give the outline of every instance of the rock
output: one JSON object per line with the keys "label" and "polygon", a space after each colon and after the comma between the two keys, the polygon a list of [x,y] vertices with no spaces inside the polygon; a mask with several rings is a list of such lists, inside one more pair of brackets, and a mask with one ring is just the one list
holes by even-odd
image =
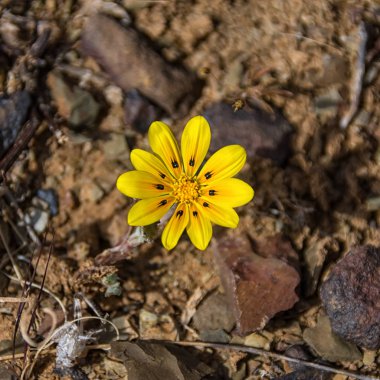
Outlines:
{"label": "rock", "polygon": [[253,347],[257,348],[261,348],[265,350],[270,350],[270,348],[271,342],[264,336],[257,333],[253,333],[245,337],[244,341],[244,345]]}
{"label": "rock", "polygon": [[37,197],[41,199],[48,204],[51,216],[55,216],[58,215],[59,208],[58,201],[58,197],[56,191],[53,189],[39,189],[37,192]]}
{"label": "rock", "polygon": [[186,114],[191,106],[199,96],[202,88],[202,82],[195,75],[188,72],[183,68],[179,68],[166,62],[150,45],[146,39],[131,27],[124,28],[115,21],[103,15],[93,15],[88,19],[82,33],[81,43],[84,53],[94,58],[110,76],[115,83],[124,90],[128,91],[134,88],[140,91],[144,95],[170,114]]}
{"label": "rock", "polygon": [[376,349],[380,347],[380,250],[373,246],[367,245],[354,248],[334,266],[327,280],[322,284],[320,293],[323,305],[331,321],[332,327],[334,331],[345,339],[358,345],[370,349]]}
{"label": "rock", "polygon": [[70,86],[58,72],[53,71],[48,74],[47,83],[54,101],[58,109],[58,113],[66,119],[70,125],[74,127],[87,126],[91,126],[96,120],[100,111],[100,105],[90,93],[76,86]]}
{"label": "rock", "polygon": [[132,126],[133,128],[141,133],[146,133],[148,130],[151,123],[156,120],[160,119],[162,113],[159,108],[153,105],[149,100],[144,97],[136,90],[131,90],[126,94],[125,99],[125,119],[126,123]]}
{"label": "rock", "polygon": [[109,137],[111,138],[103,144],[103,150],[105,155],[107,159],[119,159],[125,156],[129,156],[129,149],[127,143],[126,138],[123,134],[115,133],[111,133]]}
{"label": "rock", "polygon": [[305,329],[303,336],[306,343],[322,358],[333,362],[338,361],[352,361],[361,359],[362,355],[356,346],[351,343],[346,342],[332,331],[329,319],[326,315],[320,315],[316,327]]}
{"label": "rock", "polygon": [[231,339],[229,335],[225,331],[221,329],[216,329],[218,330],[201,330],[199,336],[200,340],[203,341],[208,342],[225,343],[229,343]]}
{"label": "rock", "polygon": [[24,91],[14,92],[10,97],[0,97],[0,159],[10,147],[15,141],[18,133],[27,118],[31,104],[31,98],[28,92]]}
{"label": "rock", "polygon": [[196,329],[201,332],[208,330],[213,330],[222,329],[228,332],[231,331],[235,323],[234,316],[230,307],[224,294],[217,292],[215,292],[208,297],[204,300],[202,302],[197,309],[193,317],[193,324]]}
{"label": "rock", "polygon": [[238,331],[243,335],[262,329],[271,318],[279,312],[290,309],[299,300],[295,290],[299,283],[300,277],[296,269],[276,257],[262,257],[254,253],[247,237],[239,237],[235,238],[225,237],[220,239],[214,250],[215,260],[219,270],[220,277],[237,322]]}
{"label": "rock", "polygon": [[178,333],[174,321],[170,315],[162,313],[159,315],[146,310],[142,309],[139,315],[139,334],[142,339],[174,340],[177,339]]}
{"label": "rock", "polygon": [[48,203],[38,197],[34,197],[32,200],[32,206],[28,208],[25,217],[25,222],[33,227],[34,230],[38,233],[44,232],[49,222],[49,215],[50,217],[49,207]]}
{"label": "rock", "polygon": [[262,157],[271,159],[280,164],[284,162],[290,154],[291,149],[290,144],[290,137],[292,132],[292,128],[286,119],[276,110],[273,114],[269,114],[260,109],[246,107],[236,112],[235,113],[231,105],[224,103],[217,103],[206,109],[204,115],[212,126],[213,137],[211,144],[211,151],[215,151],[223,146],[230,144],[241,144],[247,151],[248,157],[253,158],[256,154]]}

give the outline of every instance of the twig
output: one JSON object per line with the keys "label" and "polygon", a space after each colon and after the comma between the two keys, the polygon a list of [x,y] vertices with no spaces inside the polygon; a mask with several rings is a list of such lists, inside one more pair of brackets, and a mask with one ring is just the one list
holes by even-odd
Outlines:
{"label": "twig", "polygon": [[0,238],[5,249],[11,262],[12,266],[17,277],[20,283],[21,281],[22,283],[23,279],[17,264],[9,247],[6,240],[2,230],[0,227]]}
{"label": "twig", "polygon": [[329,366],[298,359],[281,354],[276,353],[252,347],[242,345],[226,344],[219,343],[201,342],[189,342],[185,341],[181,342],[171,341],[165,341],[165,343],[170,343],[182,346],[199,347],[205,348],[226,349],[236,351],[241,351],[252,354],[262,356],[273,358],[279,360],[286,360],[284,361],[295,363],[319,370],[354,377],[360,380],[379,380],[379,378],[370,376],[363,375]]}
{"label": "twig", "polygon": [[0,302],[7,303],[23,303],[28,301],[28,298],[26,297],[0,297]]}
{"label": "twig", "polygon": [[366,47],[368,36],[366,31],[364,22],[361,22],[359,26],[359,33],[360,39],[357,59],[356,70],[353,82],[351,100],[349,108],[345,114],[340,121],[340,126],[343,130],[350,124],[358,110],[362,92],[364,75],[365,73],[365,63]]}
{"label": "twig", "polygon": [[0,184],[4,179],[5,173],[10,169],[21,153],[27,146],[29,142],[38,128],[39,124],[38,120],[34,117],[31,121],[27,121],[25,125],[22,128],[15,142],[11,148],[7,152],[4,157],[0,161],[0,173],[2,174],[0,177]]}

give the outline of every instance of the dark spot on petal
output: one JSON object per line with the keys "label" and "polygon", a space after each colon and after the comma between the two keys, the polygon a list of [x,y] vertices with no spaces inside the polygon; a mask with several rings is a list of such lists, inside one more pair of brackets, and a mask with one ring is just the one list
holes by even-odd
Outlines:
{"label": "dark spot on petal", "polygon": [[155,185],[156,189],[160,190],[164,190],[164,185],[160,184],[156,184],[158,185]]}
{"label": "dark spot on petal", "polygon": [[192,157],[189,162],[189,164],[192,168],[195,164],[195,162],[193,157]]}
{"label": "dark spot on petal", "polygon": [[160,201],[158,205],[158,207],[159,207],[163,206],[167,204],[167,200],[166,199],[161,201]]}
{"label": "dark spot on petal", "polygon": [[159,173],[160,177],[164,179],[166,176],[165,174],[161,173]]}
{"label": "dark spot on petal", "polygon": [[176,215],[179,219],[183,214],[183,211],[182,210],[178,210],[180,211],[177,211]]}
{"label": "dark spot on petal", "polygon": [[196,217],[198,216],[198,212],[197,211],[193,211],[193,216]]}
{"label": "dark spot on petal", "polygon": [[179,166],[177,161],[172,159],[171,162],[173,168],[178,168]]}
{"label": "dark spot on petal", "polygon": [[212,177],[212,173],[211,172],[207,172],[205,175],[206,180],[207,179],[210,179]]}
{"label": "dark spot on petal", "polygon": [[204,202],[203,205],[205,207],[209,207],[209,204],[206,202]]}
{"label": "dark spot on petal", "polygon": [[216,195],[216,191],[214,190],[209,190],[209,195],[212,196]]}

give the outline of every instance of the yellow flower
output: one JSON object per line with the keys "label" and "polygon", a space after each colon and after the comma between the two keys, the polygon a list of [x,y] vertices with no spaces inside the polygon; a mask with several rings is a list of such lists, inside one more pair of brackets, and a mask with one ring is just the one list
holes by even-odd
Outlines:
{"label": "yellow flower", "polygon": [[175,247],[185,228],[192,243],[200,250],[206,249],[212,237],[212,223],[231,228],[238,227],[239,217],[233,208],[246,204],[253,198],[254,192],[251,186],[240,180],[233,177],[241,170],[246,160],[246,153],[243,147],[236,145],[225,146],[216,152],[201,166],[209,148],[211,137],[210,127],[206,119],[201,116],[195,116],[188,122],[183,132],[181,140],[181,152],[173,134],[169,127],[162,122],[153,122],[149,129],[148,135],[150,146],[155,154],[139,149],[134,149],[131,153],[130,159],[136,170],[124,173],[117,180],[117,189],[127,196],[140,199],[130,210],[128,216],[128,223],[133,226],[143,226],[158,222],[175,204],[175,211],[162,232],[162,242],[165,248],[169,250]]}

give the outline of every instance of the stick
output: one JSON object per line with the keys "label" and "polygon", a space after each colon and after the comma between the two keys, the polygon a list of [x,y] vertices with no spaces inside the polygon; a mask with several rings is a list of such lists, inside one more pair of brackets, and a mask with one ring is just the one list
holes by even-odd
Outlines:
{"label": "stick", "polygon": [[344,370],[329,366],[320,364],[298,359],[281,354],[276,353],[252,347],[241,345],[227,344],[204,342],[189,342],[185,341],[181,342],[174,342],[166,341],[164,342],[169,343],[176,344],[182,346],[198,347],[207,348],[223,349],[227,349],[235,351],[241,351],[257,355],[273,358],[279,360],[286,360],[284,361],[295,363],[319,370],[354,377],[360,380],[379,380],[379,378],[370,376],[362,375],[349,371]]}
{"label": "stick", "polygon": [[364,22],[361,22],[359,28],[359,34],[360,38],[358,54],[355,75],[353,83],[352,97],[349,109],[347,111],[340,121],[340,126],[343,130],[350,124],[358,110],[362,92],[363,82],[365,71],[365,63],[366,47],[368,36],[366,31]]}

